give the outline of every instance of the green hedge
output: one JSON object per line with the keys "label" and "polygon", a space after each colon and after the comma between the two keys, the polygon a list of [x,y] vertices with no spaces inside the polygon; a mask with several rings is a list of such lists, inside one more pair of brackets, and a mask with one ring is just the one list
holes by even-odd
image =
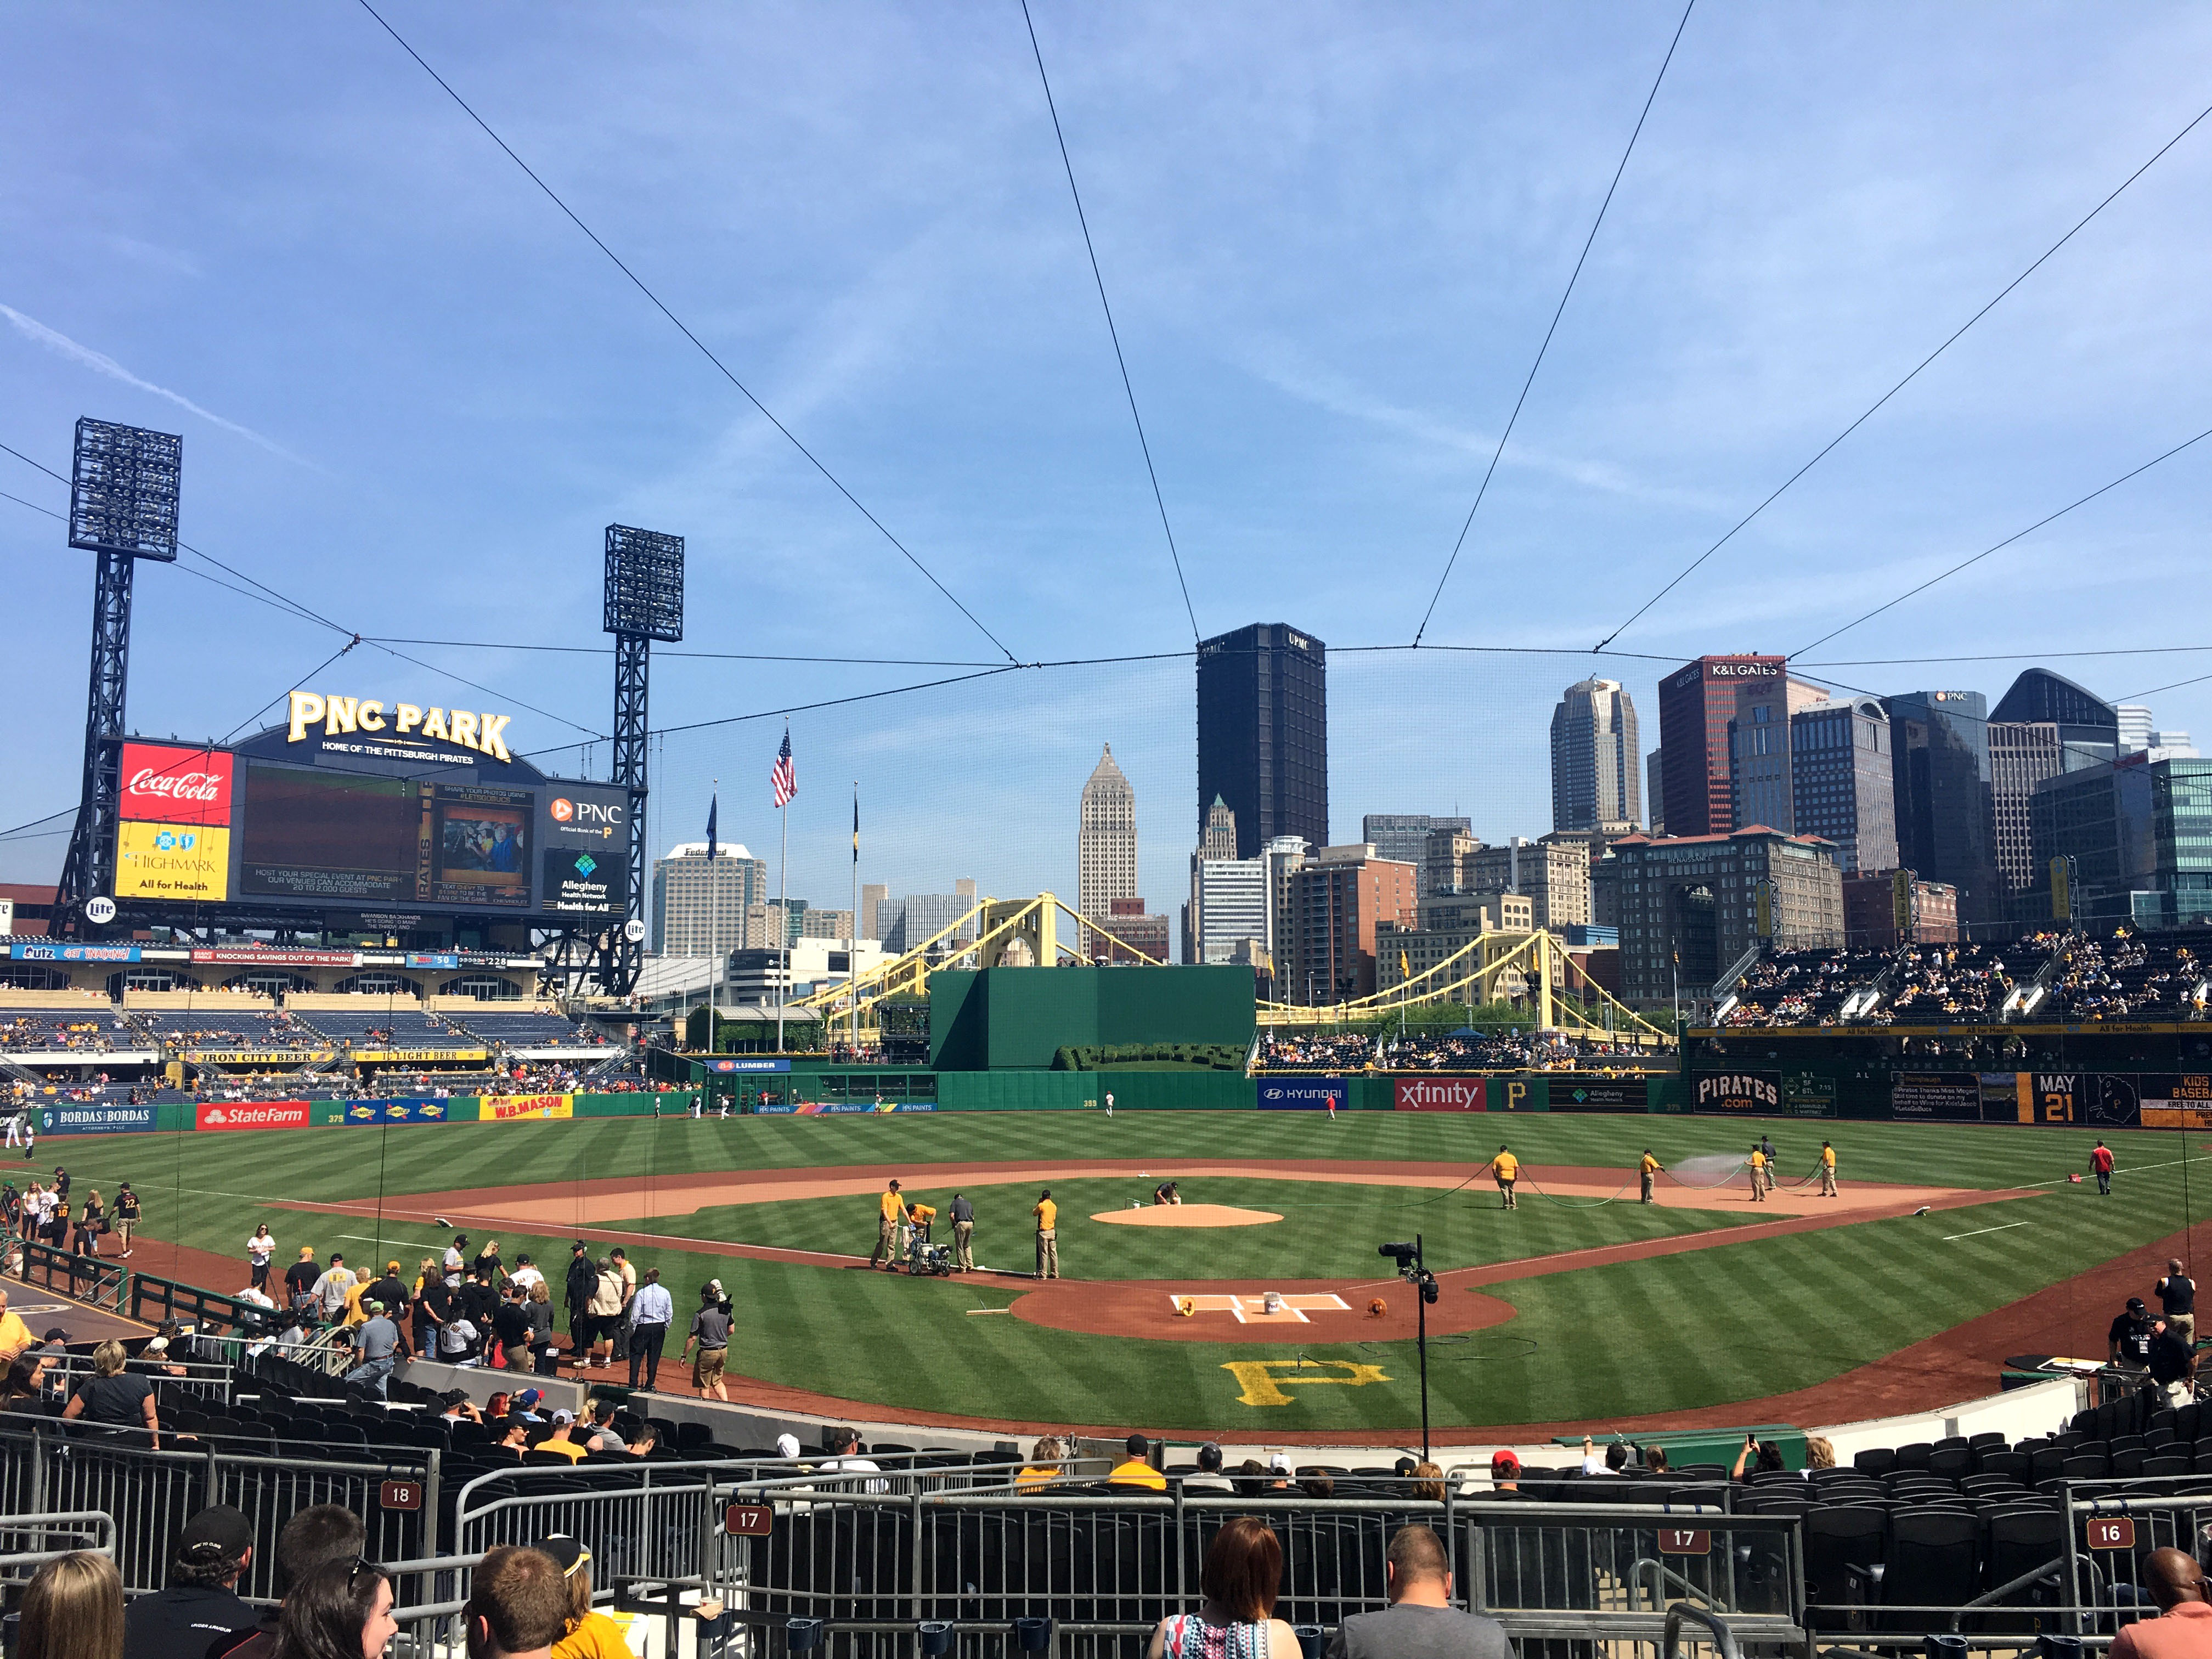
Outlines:
{"label": "green hedge", "polygon": [[1057,1071],[1096,1071],[1150,1064],[1163,1064],[1207,1070],[1243,1072],[1248,1048],[1232,1045],[1176,1042],[1100,1045],[1061,1046],[1055,1053],[1051,1069]]}

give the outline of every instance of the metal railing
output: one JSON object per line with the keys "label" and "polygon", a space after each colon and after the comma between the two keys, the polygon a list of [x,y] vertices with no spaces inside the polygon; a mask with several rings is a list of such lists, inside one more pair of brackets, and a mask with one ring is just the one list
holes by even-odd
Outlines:
{"label": "metal railing", "polygon": [[9,1240],[9,1252],[20,1252],[20,1265],[13,1275],[27,1283],[96,1308],[119,1311],[123,1305],[125,1286],[131,1273],[118,1261],[93,1255],[83,1255],[29,1239]]}
{"label": "metal railing", "polygon": [[233,1332],[250,1334],[280,1330],[289,1318],[282,1310],[157,1276],[139,1273],[129,1276],[126,1312],[133,1319],[154,1324],[170,1318],[210,1334]]}
{"label": "metal railing", "polygon": [[44,1563],[66,1554],[84,1551],[114,1556],[117,1528],[113,1518],[103,1511],[81,1511],[10,1514],[0,1522],[0,1586],[23,1584]]}
{"label": "metal railing", "polygon": [[[238,1593],[250,1599],[274,1599],[276,1534],[294,1512],[314,1504],[337,1504],[362,1516],[369,1528],[366,1551],[373,1559],[434,1554],[441,1544],[441,1454],[434,1449],[364,1449],[358,1459],[307,1452],[283,1455],[230,1449],[211,1438],[152,1450],[140,1431],[87,1427],[42,1419],[0,1417],[0,1516],[98,1513],[114,1517],[114,1553],[127,1595],[156,1591],[167,1583],[169,1553],[189,1516],[214,1504],[235,1504],[255,1526],[255,1556]],[[387,1498],[412,1506],[386,1509]]]}

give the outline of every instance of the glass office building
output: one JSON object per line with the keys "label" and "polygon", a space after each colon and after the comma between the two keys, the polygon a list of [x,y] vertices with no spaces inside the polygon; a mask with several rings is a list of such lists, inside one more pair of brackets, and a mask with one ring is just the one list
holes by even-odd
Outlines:
{"label": "glass office building", "polygon": [[1269,842],[1281,836],[1299,836],[1316,847],[1329,844],[1325,643],[1287,624],[1255,624],[1200,642],[1197,659],[1198,794],[1194,827],[1201,835],[1209,808],[1218,796],[1236,815],[1238,859],[1256,858]]}

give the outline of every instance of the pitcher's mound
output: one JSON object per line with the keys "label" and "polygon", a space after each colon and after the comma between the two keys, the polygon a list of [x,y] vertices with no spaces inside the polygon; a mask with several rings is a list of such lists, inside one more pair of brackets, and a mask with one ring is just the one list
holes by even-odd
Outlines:
{"label": "pitcher's mound", "polygon": [[1205,1228],[1239,1226],[1278,1222],[1283,1218],[1279,1213],[1228,1206],[1205,1204],[1185,1204],[1175,1206],[1148,1206],[1095,1213],[1091,1219],[1109,1224],[1161,1227]]}

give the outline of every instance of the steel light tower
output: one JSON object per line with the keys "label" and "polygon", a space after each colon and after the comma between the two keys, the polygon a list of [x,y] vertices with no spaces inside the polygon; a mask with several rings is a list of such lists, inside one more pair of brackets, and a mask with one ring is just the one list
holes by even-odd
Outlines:
{"label": "steel light tower", "polygon": [[68,544],[97,555],[90,674],[80,805],[59,886],[54,932],[74,934],[82,930],[85,904],[95,898],[112,898],[114,850],[119,799],[118,745],[124,735],[133,576],[140,558],[173,563],[179,555],[177,530],[181,453],[181,436],[82,417],[76,425]]}
{"label": "steel light tower", "polygon": [[608,994],[626,995],[635,988],[641,960],[646,902],[648,697],[650,644],[654,639],[673,643],[683,638],[684,538],[614,524],[606,528],[604,630],[616,640],[614,715],[612,727],[612,780],[629,790],[628,894],[623,915],[609,933],[600,970],[601,984]]}

